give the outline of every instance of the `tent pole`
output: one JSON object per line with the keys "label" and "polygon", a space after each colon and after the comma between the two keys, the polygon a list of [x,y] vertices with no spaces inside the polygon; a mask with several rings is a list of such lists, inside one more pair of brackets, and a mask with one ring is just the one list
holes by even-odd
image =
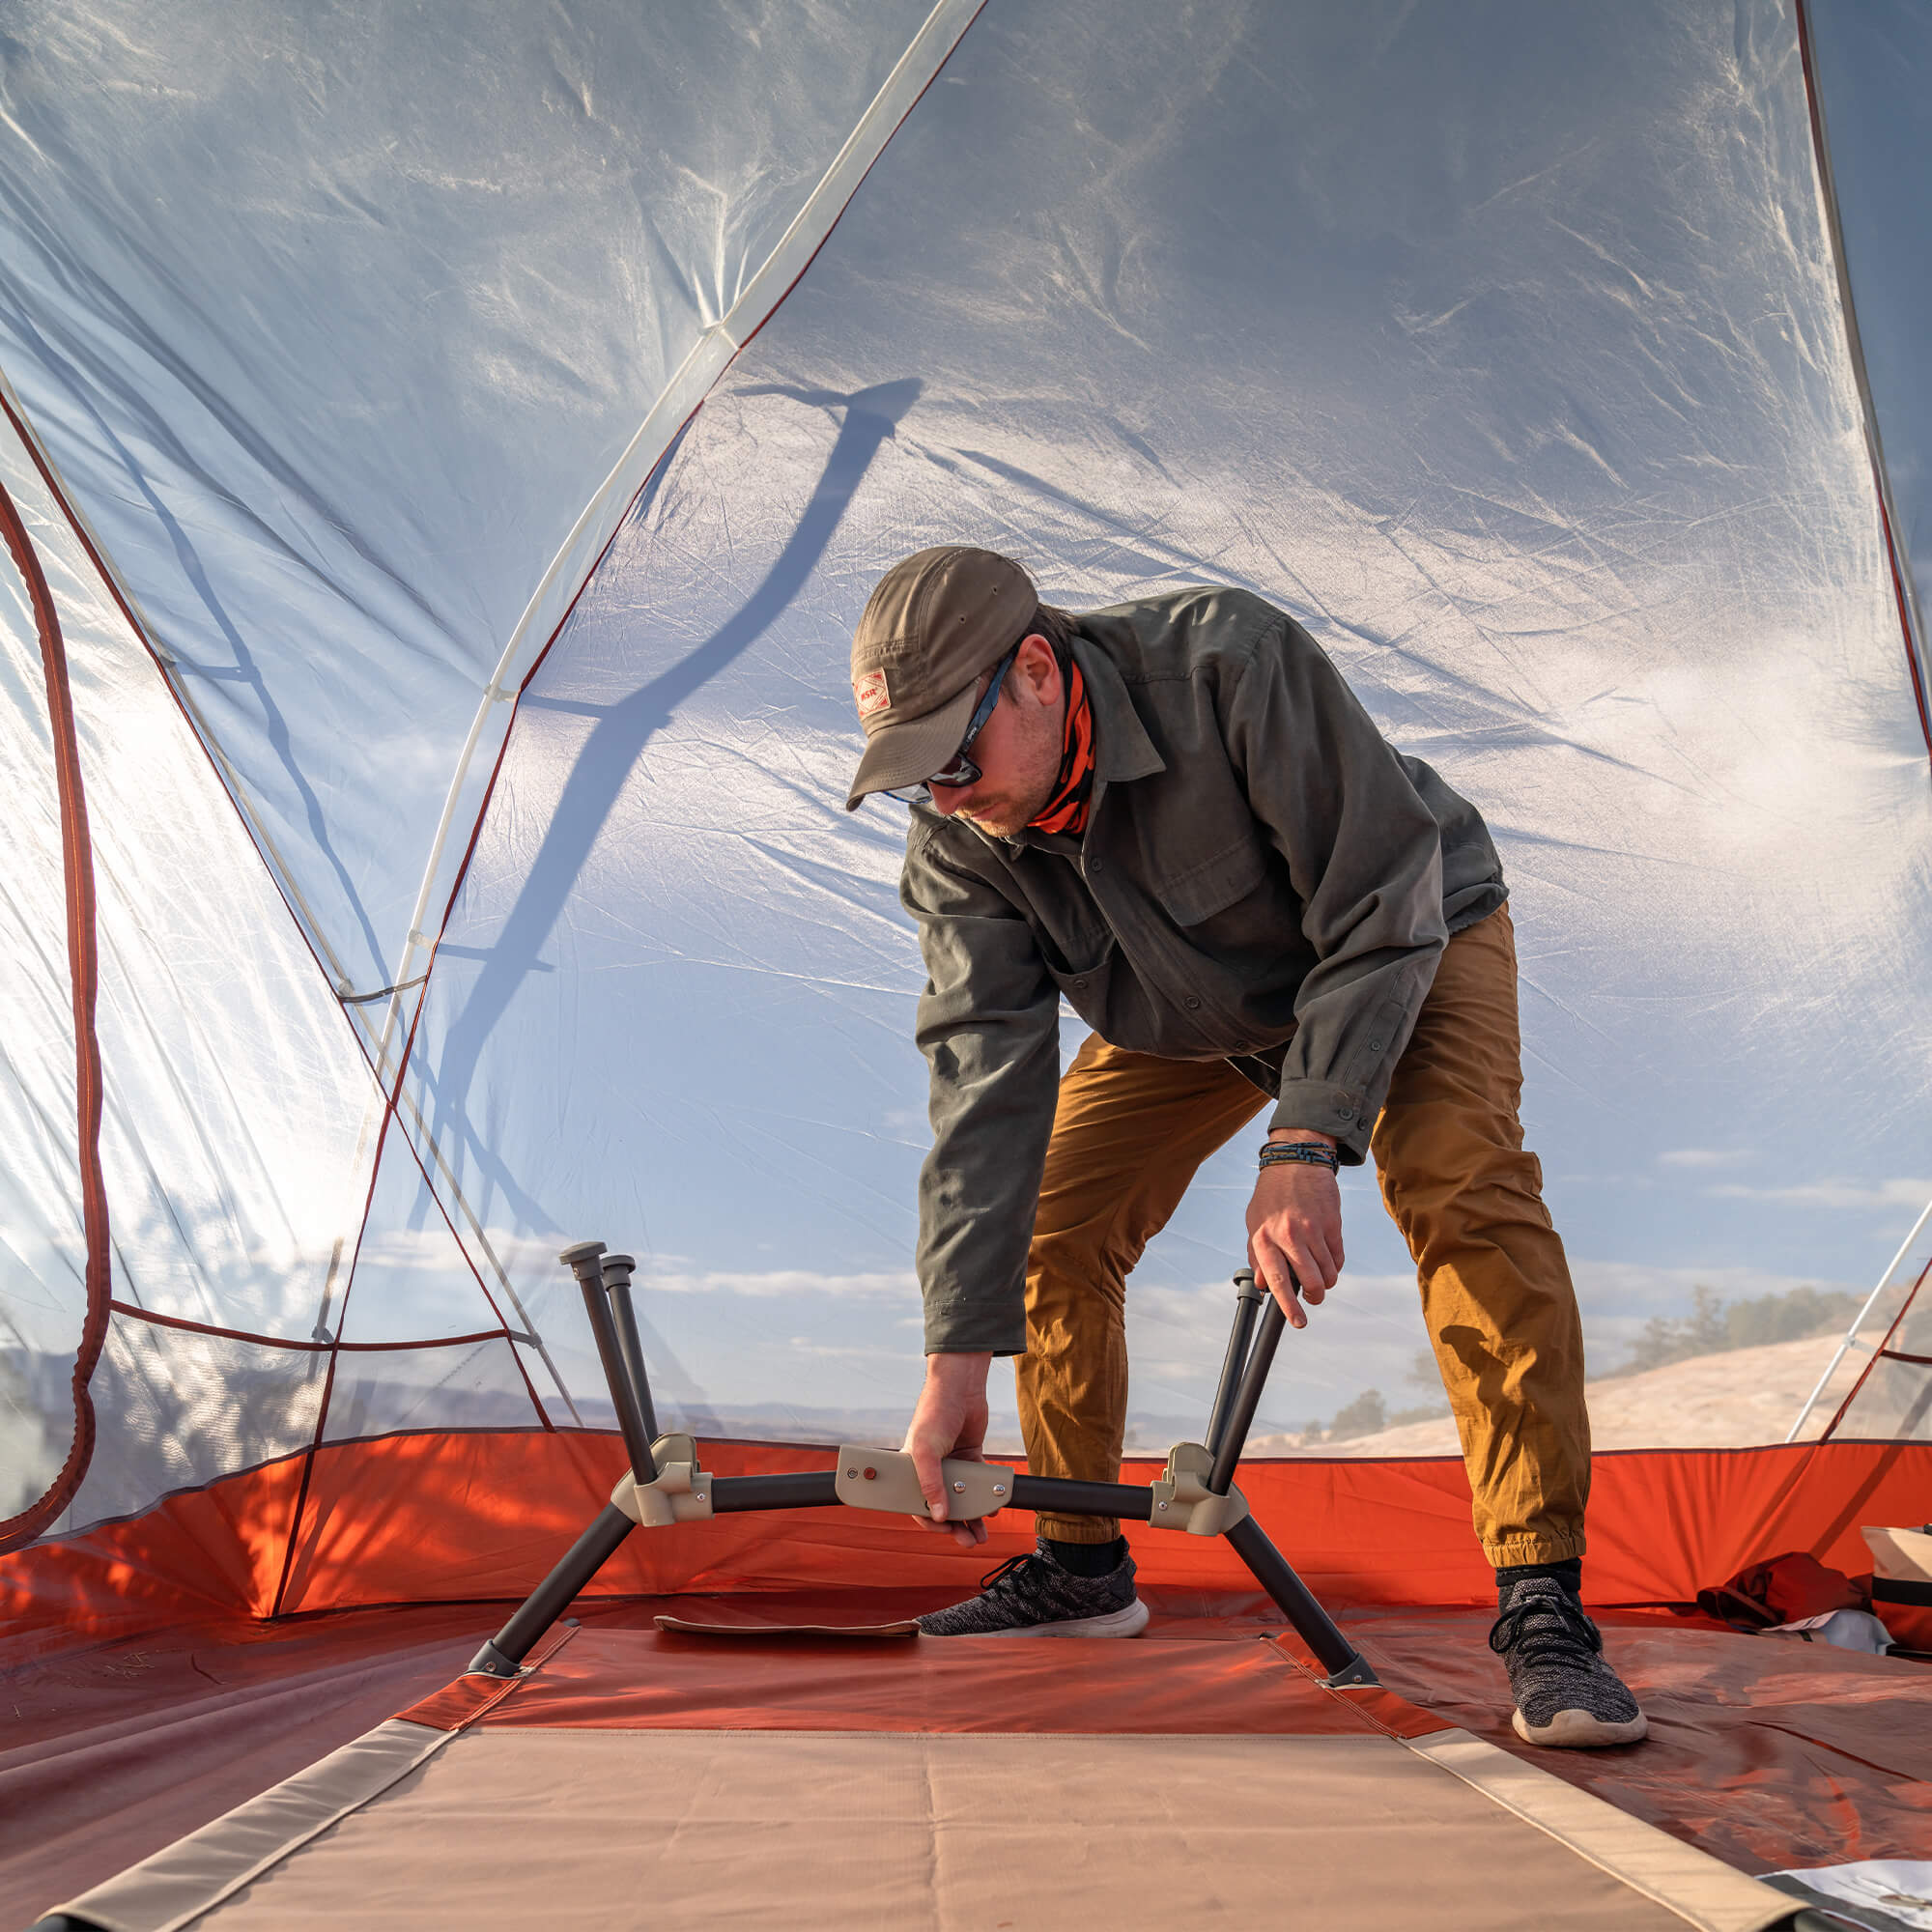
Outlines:
{"label": "tent pole", "polygon": [[1845,1355],[1854,1345],[1858,1332],[1932,1216],[1932,1200],[1927,1205],[1854,1319],[1836,1350],[1805,1401],[1785,1438],[1786,1444],[1794,1441]]}

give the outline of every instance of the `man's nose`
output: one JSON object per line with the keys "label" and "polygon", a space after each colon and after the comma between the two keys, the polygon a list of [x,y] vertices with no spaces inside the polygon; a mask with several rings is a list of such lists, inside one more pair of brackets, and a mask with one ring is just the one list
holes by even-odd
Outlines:
{"label": "man's nose", "polygon": [[932,786],[929,792],[932,809],[943,817],[949,817],[970,802],[972,787]]}

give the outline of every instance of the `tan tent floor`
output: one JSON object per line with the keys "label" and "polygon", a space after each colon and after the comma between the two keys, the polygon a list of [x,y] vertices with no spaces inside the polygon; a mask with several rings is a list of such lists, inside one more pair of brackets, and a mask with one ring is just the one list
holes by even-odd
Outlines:
{"label": "tan tent floor", "polygon": [[[223,1932],[387,1926],[766,1927],[889,1932],[974,1926],[1425,1925],[1442,1932],[1525,1927],[1680,1932],[1686,1923],[1746,1931],[1788,1913],[1791,1902],[1560,1785],[1554,1791],[1624,1827],[1618,1848],[1640,1868],[1648,1852],[1671,1868],[1637,1872],[1672,1891],[1674,1911],[1432,1760],[1388,1738],[1123,1737],[486,1729],[464,1733],[257,1877],[230,1888],[223,1845],[250,1835],[241,1820],[187,1842],[81,1903],[89,1918],[134,1932],[177,1926],[213,1893],[220,1901],[203,1922]],[[310,1794],[329,1816],[351,1802],[360,1764],[352,1757]],[[398,1722],[372,1739],[419,1755],[424,1730]],[[288,1798],[283,1827],[300,1832],[299,1804]]]}
{"label": "tan tent floor", "polygon": [[1646,1927],[1757,1932],[1788,1915],[1790,1902],[1712,1858],[1384,1691],[1328,1691],[1277,1642],[841,1641],[668,1636],[661,1632],[563,1627],[544,1640],[517,1681],[465,1677],[315,1766],[63,1908],[108,1932],[425,1925],[523,1927],[533,1920],[611,1927],[986,1928],[1060,1925],[1080,1918],[1119,1926],[1341,1922],[1453,1928]]}
{"label": "tan tent floor", "polygon": [[[450,1680],[500,1611],[421,1606],[259,1626],[212,1625],[15,1662],[0,1777],[0,1889],[19,1924],[99,1883],[401,1709],[412,1721],[393,1726],[459,1768],[526,1739],[590,1738],[585,1761],[609,1763],[624,1733],[730,1740],[752,1730],[774,1740],[763,1765],[787,1789],[818,1782],[791,1748],[794,1735],[882,1737],[874,1762],[920,1737],[950,1765],[961,1731],[1015,1755],[1000,1826],[1051,1836],[1055,1785],[1037,1770],[1070,1739],[1098,1731],[1123,1799],[1109,1817],[1140,1820],[1140,1848],[1116,1862],[1140,1885],[1154,1840],[1218,1873],[1230,1823],[1256,1847],[1306,1826],[1309,1814],[1250,1802],[1251,1761],[1283,1766],[1293,1805],[1307,1783],[1300,1759],[1335,1766],[1378,1746],[1390,1776],[1413,1777],[1413,1752],[1483,1752],[1486,1781],[1521,1770],[1546,1815],[1572,1785],[1605,1797],[1584,1815],[1662,1825],[1636,1842],[1690,1841],[1750,1872],[1877,1856],[1925,1857],[1932,1790],[1932,1669],[1736,1634],[1660,1613],[1605,1613],[1609,1650],[1651,1712],[1653,1739],[1638,1748],[1590,1753],[1531,1752],[1515,1744],[1480,1612],[1360,1612],[1346,1619],[1390,1687],[1430,1704],[1319,1690],[1279,1642],[1271,1605],[1171,1591],[1156,1594],[1153,1635],[1130,1645],[1013,1644],[974,1646],[810,1644],[681,1638],[647,1628],[658,1608],[697,1617],[880,1619],[925,1606],[899,1591],[604,1605],[511,1695],[482,1679]],[[610,1779],[625,1817],[686,1818],[685,1836],[724,1811],[746,1820],[740,1789],[721,1783],[714,1812],[680,1757],[682,1788],[621,1772]],[[1163,1766],[1211,1749],[1243,1768],[1226,1780],[1230,1809],[1176,1827]],[[445,1770],[373,1806],[439,1804]],[[619,1833],[644,1908],[644,1837]],[[471,1833],[463,1859],[495,1857],[496,1825]],[[535,1811],[554,1810],[548,1768],[525,1794]],[[272,1882],[306,1885],[320,1843]],[[740,1856],[762,1863],[769,1835],[747,1827]],[[1273,1848],[1254,1853],[1257,1868],[1274,1871]]]}

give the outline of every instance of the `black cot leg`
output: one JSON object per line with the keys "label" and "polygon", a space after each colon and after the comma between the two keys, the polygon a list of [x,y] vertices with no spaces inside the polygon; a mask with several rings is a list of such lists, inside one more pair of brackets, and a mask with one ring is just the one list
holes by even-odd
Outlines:
{"label": "black cot leg", "polygon": [[602,1262],[604,1243],[595,1240],[577,1243],[561,1252],[560,1258],[573,1271],[582,1292],[586,1313],[636,1484],[644,1488],[656,1480],[657,1471],[638,1388],[634,1385],[610,1304]]}
{"label": "black cot leg", "polygon": [[[1207,1486],[1213,1494],[1228,1493],[1279,1343],[1286,1327],[1286,1318],[1279,1303],[1265,1293],[1256,1333],[1230,1402],[1219,1416],[1220,1434],[1211,1445],[1213,1464]],[[1237,1287],[1255,1285],[1251,1272],[1245,1270],[1236,1278]]]}
{"label": "black cot leg", "polygon": [[1327,1671],[1328,1686],[1376,1685],[1378,1681],[1372,1667],[1339,1629],[1292,1566],[1285,1559],[1251,1515],[1223,1532],[1229,1542]]}
{"label": "black cot leg", "polygon": [[[629,1256],[606,1257],[602,1240],[585,1240],[564,1250],[559,1258],[578,1279],[636,1484],[646,1485],[655,1480],[648,1391],[629,1298],[629,1277],[634,1264]],[[469,1671],[501,1677],[515,1676],[525,1656],[568,1605],[582,1591],[637,1523],[613,1503],[608,1505],[471,1663]],[[617,1300],[622,1317],[613,1320],[611,1300]]]}
{"label": "black cot leg", "polygon": [[[1244,1270],[1234,1279],[1240,1300],[1208,1443],[1214,1461],[1206,1487],[1215,1495],[1229,1492],[1287,1320],[1279,1303],[1257,1284],[1252,1270]],[[1371,1666],[1340,1630],[1251,1515],[1224,1531],[1228,1541],[1328,1672],[1329,1686],[1371,1685],[1378,1682]],[[1251,1312],[1255,1301],[1262,1303],[1258,1325]],[[1245,1341],[1251,1328],[1255,1330],[1251,1347]]]}
{"label": "black cot leg", "polygon": [[637,1403],[646,1438],[654,1443],[661,1433],[657,1419],[632,1295],[631,1279],[636,1264],[632,1256],[605,1254],[601,1262],[604,1283],[622,1356]]}
{"label": "black cot leg", "polygon": [[636,1525],[632,1518],[612,1504],[608,1504],[558,1563],[469,1665],[468,1674],[514,1677],[528,1651],[592,1579]]}
{"label": "black cot leg", "polygon": [[1205,1445],[1211,1456],[1218,1456],[1227,1430],[1229,1418],[1247,1360],[1256,1320],[1265,1293],[1255,1281],[1252,1271],[1244,1270],[1234,1279],[1237,1295],[1234,1321],[1212,1408]]}

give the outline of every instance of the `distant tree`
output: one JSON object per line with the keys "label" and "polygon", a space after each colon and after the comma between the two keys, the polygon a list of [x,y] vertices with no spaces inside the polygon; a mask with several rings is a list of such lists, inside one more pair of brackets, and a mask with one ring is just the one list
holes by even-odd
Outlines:
{"label": "distant tree", "polygon": [[1683,1319],[1652,1318],[1632,1350],[1629,1359],[1610,1374],[1615,1377],[1633,1375],[1691,1358],[1841,1330],[1857,1315],[1861,1299],[1854,1293],[1823,1292],[1807,1286],[1726,1303],[1707,1285],[1693,1287],[1691,1314]]}

